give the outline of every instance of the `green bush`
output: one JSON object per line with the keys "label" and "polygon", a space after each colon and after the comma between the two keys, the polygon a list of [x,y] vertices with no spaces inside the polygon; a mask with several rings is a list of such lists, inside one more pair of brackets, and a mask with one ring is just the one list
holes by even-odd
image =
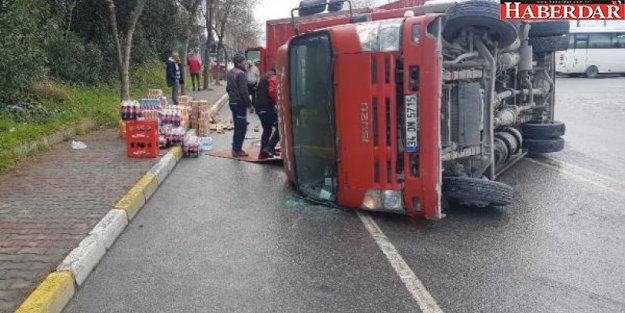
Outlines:
{"label": "green bush", "polygon": [[51,74],[55,77],[69,82],[85,84],[96,84],[104,80],[103,69],[113,67],[111,66],[105,66],[102,53],[96,45],[91,43],[84,43],[82,39],[76,34],[68,31],[65,35],[57,36],[48,41],[46,48],[48,59],[48,65]]}
{"label": "green bush", "polygon": [[43,35],[46,30],[42,24],[45,20],[45,8],[33,5],[32,1],[24,0],[0,0],[0,55],[2,59],[0,63],[0,105],[19,105],[16,101],[23,92],[30,90],[32,82],[37,81],[45,75],[45,55],[41,45],[46,41]]}

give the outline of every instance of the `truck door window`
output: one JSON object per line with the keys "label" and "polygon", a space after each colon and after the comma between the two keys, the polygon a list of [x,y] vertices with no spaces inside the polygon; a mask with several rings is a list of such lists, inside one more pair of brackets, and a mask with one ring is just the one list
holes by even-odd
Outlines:
{"label": "truck door window", "polygon": [[295,38],[291,43],[289,50],[290,67],[291,119],[293,142],[293,152],[298,188],[306,195],[317,200],[334,202],[336,199],[337,185],[336,162],[337,164],[334,98],[333,100],[332,54],[329,36],[327,33],[318,33]]}

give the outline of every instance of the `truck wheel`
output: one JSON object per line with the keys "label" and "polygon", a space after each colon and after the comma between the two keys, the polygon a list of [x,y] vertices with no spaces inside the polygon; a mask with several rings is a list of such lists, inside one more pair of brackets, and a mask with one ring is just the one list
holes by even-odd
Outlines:
{"label": "truck wheel", "polygon": [[588,78],[596,78],[599,73],[599,71],[597,67],[593,65],[589,67],[588,67],[585,73],[585,76]]}
{"label": "truck wheel", "polygon": [[540,53],[549,53],[557,51],[563,51],[568,49],[569,41],[569,37],[565,35],[565,36],[540,37],[533,37],[529,39],[529,43],[533,48],[533,52]]}
{"label": "truck wheel", "polygon": [[513,191],[512,187],[499,182],[475,178],[461,177],[445,177],[443,180],[443,194],[450,200],[456,201],[462,204],[470,205],[483,206],[493,205],[496,206],[503,206],[512,203],[513,197]]}
{"label": "truck wheel", "polygon": [[527,123],[522,125],[522,130],[523,134],[526,139],[551,139],[560,137],[565,134],[566,127],[564,123],[557,121],[552,121],[545,123]]}
{"label": "truck wheel", "polygon": [[531,27],[529,33],[529,37],[542,37],[561,36],[569,33],[570,27],[569,21],[537,21],[531,23]]}
{"label": "truck wheel", "polygon": [[498,3],[489,1],[469,1],[459,3],[449,8],[446,13],[447,20],[442,35],[447,41],[452,42],[463,28],[471,26],[485,28],[494,34],[493,40],[498,41],[498,48],[504,48],[512,44],[518,37],[517,27],[509,21],[504,21],[500,20],[500,6]]}
{"label": "truck wheel", "polygon": [[552,139],[525,139],[523,143],[523,148],[528,150],[528,154],[542,154],[558,152],[564,150],[565,141],[561,138],[554,138]]}

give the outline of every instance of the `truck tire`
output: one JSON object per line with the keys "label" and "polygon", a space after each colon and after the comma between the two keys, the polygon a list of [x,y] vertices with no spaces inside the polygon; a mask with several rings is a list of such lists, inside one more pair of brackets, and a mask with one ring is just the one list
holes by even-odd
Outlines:
{"label": "truck tire", "polygon": [[562,138],[542,139],[528,139],[526,138],[523,143],[523,148],[528,150],[528,154],[542,154],[558,152],[563,150],[565,143]]}
{"label": "truck tire", "polygon": [[569,21],[537,21],[531,23],[531,27],[529,33],[529,37],[542,37],[561,36],[569,33],[570,29],[570,25]]}
{"label": "truck tire", "polygon": [[588,78],[595,78],[598,76],[599,72],[599,70],[597,66],[591,65],[593,66],[588,67],[585,72],[585,76]]}
{"label": "truck tire", "polygon": [[569,37],[566,35],[562,36],[540,37],[532,37],[529,39],[529,43],[533,48],[533,52],[538,53],[549,53],[557,51],[563,51],[568,49],[569,41]]}
{"label": "truck tire", "polygon": [[564,123],[557,121],[552,121],[545,123],[527,123],[522,125],[522,130],[523,136],[527,139],[552,139],[560,137],[565,134],[566,127]]}
{"label": "truck tire", "polygon": [[517,27],[509,21],[500,20],[500,4],[490,1],[468,1],[459,3],[449,8],[446,13],[447,20],[442,34],[447,41],[451,42],[455,39],[462,28],[473,26],[489,29],[494,35],[493,40],[498,41],[498,48],[504,48],[510,45],[517,39],[518,35]]}
{"label": "truck tire", "polygon": [[503,206],[512,203],[513,197],[513,191],[512,187],[499,182],[475,178],[461,177],[443,177],[443,194],[447,199],[458,202],[462,204],[481,206],[486,206],[490,205],[497,206]]}
{"label": "truck tire", "polygon": [[299,8],[299,12],[300,16],[308,16],[320,13],[326,10],[326,8],[327,4],[325,0],[302,0],[300,3]]}

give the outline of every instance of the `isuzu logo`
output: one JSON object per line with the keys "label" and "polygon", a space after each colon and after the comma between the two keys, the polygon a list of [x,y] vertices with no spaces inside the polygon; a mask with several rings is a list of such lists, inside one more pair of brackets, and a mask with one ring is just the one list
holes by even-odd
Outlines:
{"label": "isuzu logo", "polygon": [[361,103],[360,107],[360,111],[361,133],[361,142],[366,143],[370,142],[369,141],[369,123],[368,104],[366,103]]}

